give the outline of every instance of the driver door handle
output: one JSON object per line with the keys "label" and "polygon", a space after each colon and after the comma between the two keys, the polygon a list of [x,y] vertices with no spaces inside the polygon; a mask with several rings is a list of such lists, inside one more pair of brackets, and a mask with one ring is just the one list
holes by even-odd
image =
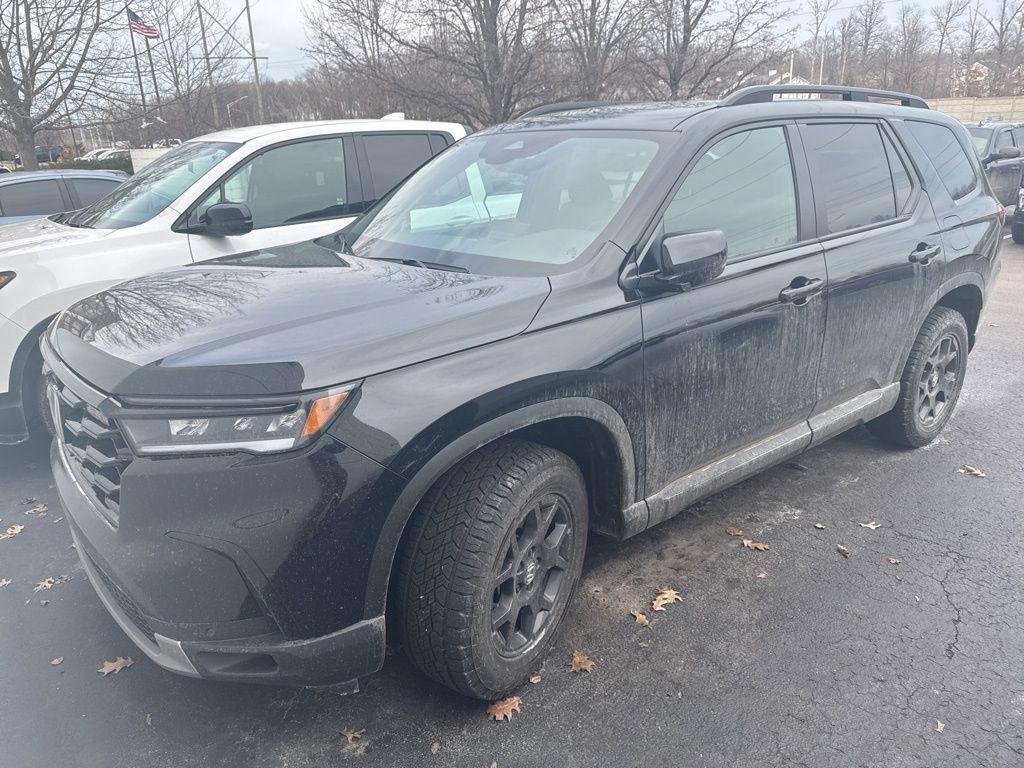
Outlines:
{"label": "driver door handle", "polygon": [[779,300],[784,303],[792,303],[798,306],[804,305],[810,297],[822,291],[824,287],[824,280],[820,278],[809,279],[804,277],[798,277],[793,280],[790,286],[781,290],[779,294]]}
{"label": "driver door handle", "polygon": [[909,256],[909,260],[913,263],[917,263],[923,265],[927,265],[934,257],[938,256],[942,248],[938,245],[930,245],[922,242]]}

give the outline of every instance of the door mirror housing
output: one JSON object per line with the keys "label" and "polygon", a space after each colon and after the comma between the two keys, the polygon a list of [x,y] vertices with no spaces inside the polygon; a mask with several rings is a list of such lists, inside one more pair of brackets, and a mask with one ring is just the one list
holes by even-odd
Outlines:
{"label": "door mirror housing", "polygon": [[199,227],[192,231],[216,237],[234,236],[248,234],[253,228],[253,224],[251,210],[245,204],[235,203],[220,203],[210,206],[199,218]]}
{"label": "door mirror housing", "polygon": [[711,281],[721,275],[725,268],[727,256],[727,242],[725,234],[719,229],[698,232],[669,234],[664,235],[658,248],[659,266],[658,281],[684,288],[691,288]]}
{"label": "door mirror housing", "polygon": [[1004,146],[989,155],[983,160],[983,164],[987,165],[993,162],[1001,160],[1015,159],[1021,157],[1021,148],[1014,146]]}

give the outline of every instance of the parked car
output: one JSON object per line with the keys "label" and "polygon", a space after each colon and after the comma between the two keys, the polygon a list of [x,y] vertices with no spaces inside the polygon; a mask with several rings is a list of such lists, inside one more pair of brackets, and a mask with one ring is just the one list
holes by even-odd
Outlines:
{"label": "parked car", "polygon": [[34,172],[21,172],[0,177],[0,225],[33,219],[79,209],[93,203],[111,192],[123,183],[128,175],[118,171],[63,170],[47,170]]}
{"label": "parked car", "polygon": [[415,168],[466,134],[458,124],[414,121],[351,120],[267,125],[229,130],[192,140],[172,149],[131,177],[117,192],[75,213],[0,228],[0,313],[0,445],[27,439],[30,419],[45,423],[47,411],[39,408],[42,389],[37,339],[54,315],[73,302],[123,280],[160,269],[312,238],[334,231],[351,220]]}
{"label": "parked car", "polygon": [[966,126],[985,171],[993,192],[1003,205],[1009,207],[1017,204],[1018,192],[1020,188],[1024,161],[1021,156],[1024,151],[1024,128],[1021,124],[998,121],[987,121]]}
{"label": "parked car", "polygon": [[[634,536],[704,497],[862,422],[896,446],[921,447],[938,436],[957,404],[987,291],[999,268],[1001,214],[964,127],[910,96],[837,87],[744,88],[719,103],[543,109],[472,136],[434,159],[340,234],[297,245],[268,247],[126,282],[74,305],[57,318],[42,340],[58,437],[50,453],[54,476],[86,574],[117,623],[157,665],[211,679],[290,684],[333,684],[375,671],[385,658],[385,627],[425,674],[472,697],[494,698],[512,691],[534,672],[555,636],[580,576],[588,529],[622,538]],[[209,219],[222,227],[237,219],[237,206]],[[228,180],[211,199],[238,199]],[[845,99],[771,99],[800,93]]]}
{"label": "parked car", "polygon": [[131,156],[131,152],[129,149],[119,148],[109,149],[96,156],[95,160],[129,159]]}

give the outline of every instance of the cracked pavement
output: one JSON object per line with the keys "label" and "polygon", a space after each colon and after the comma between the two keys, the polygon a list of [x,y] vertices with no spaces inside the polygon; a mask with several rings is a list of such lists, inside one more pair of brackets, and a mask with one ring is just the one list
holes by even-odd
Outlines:
{"label": "cracked pavement", "polygon": [[[158,669],[133,646],[106,613],[83,576],[51,484],[42,444],[0,450],[0,528],[24,524],[22,533],[0,542],[0,579],[14,580],[0,590],[0,766],[13,768],[251,766],[256,768],[342,765],[531,766],[923,766],[1024,766],[1024,433],[1023,429],[1024,249],[1006,240],[1002,272],[989,305],[955,418],[938,441],[920,451],[892,451],[860,428],[712,498],[665,524],[622,544],[592,537],[580,593],[556,647],[540,671],[541,681],[522,690],[522,712],[511,724],[487,721],[484,703],[469,701],[427,682],[398,653],[355,694],[253,687],[185,679]],[[649,601],[660,587],[676,587],[684,600],[654,614]],[[102,661],[132,655],[135,665],[105,679],[96,672]],[[598,663],[590,674],[571,674],[568,660],[575,647]],[[49,505],[45,518],[24,514],[29,496]],[[35,594],[36,582],[64,574],[72,579]],[[746,536],[769,545],[763,554],[742,548]],[[957,473],[965,463],[985,470],[985,479]],[[348,746],[342,730],[366,729],[362,739]],[[652,626],[639,627],[628,613],[644,609]],[[743,528],[744,537],[728,537],[726,526]],[[859,526],[873,520],[882,526],[874,531]]]}

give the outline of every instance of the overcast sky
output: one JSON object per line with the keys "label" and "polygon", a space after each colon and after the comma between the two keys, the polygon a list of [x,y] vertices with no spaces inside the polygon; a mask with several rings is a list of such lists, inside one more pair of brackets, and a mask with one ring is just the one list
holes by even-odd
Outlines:
{"label": "overcast sky", "polygon": [[[251,0],[254,30],[258,55],[269,57],[269,61],[260,64],[266,67],[267,76],[276,79],[283,79],[299,74],[310,62],[302,50],[306,43],[302,7],[309,0]],[[840,6],[830,15],[829,24],[833,24],[857,5],[857,0],[840,0]],[[781,4],[793,8],[796,12],[805,11],[807,6],[803,0],[782,0]],[[806,32],[810,18],[805,12],[793,18],[794,25]],[[887,14],[892,20],[902,0],[885,0]],[[225,0],[225,7],[237,13],[242,7],[242,0]],[[941,0],[919,0],[917,4],[926,9],[938,4]],[[242,33],[246,32],[243,19],[238,31]]]}

